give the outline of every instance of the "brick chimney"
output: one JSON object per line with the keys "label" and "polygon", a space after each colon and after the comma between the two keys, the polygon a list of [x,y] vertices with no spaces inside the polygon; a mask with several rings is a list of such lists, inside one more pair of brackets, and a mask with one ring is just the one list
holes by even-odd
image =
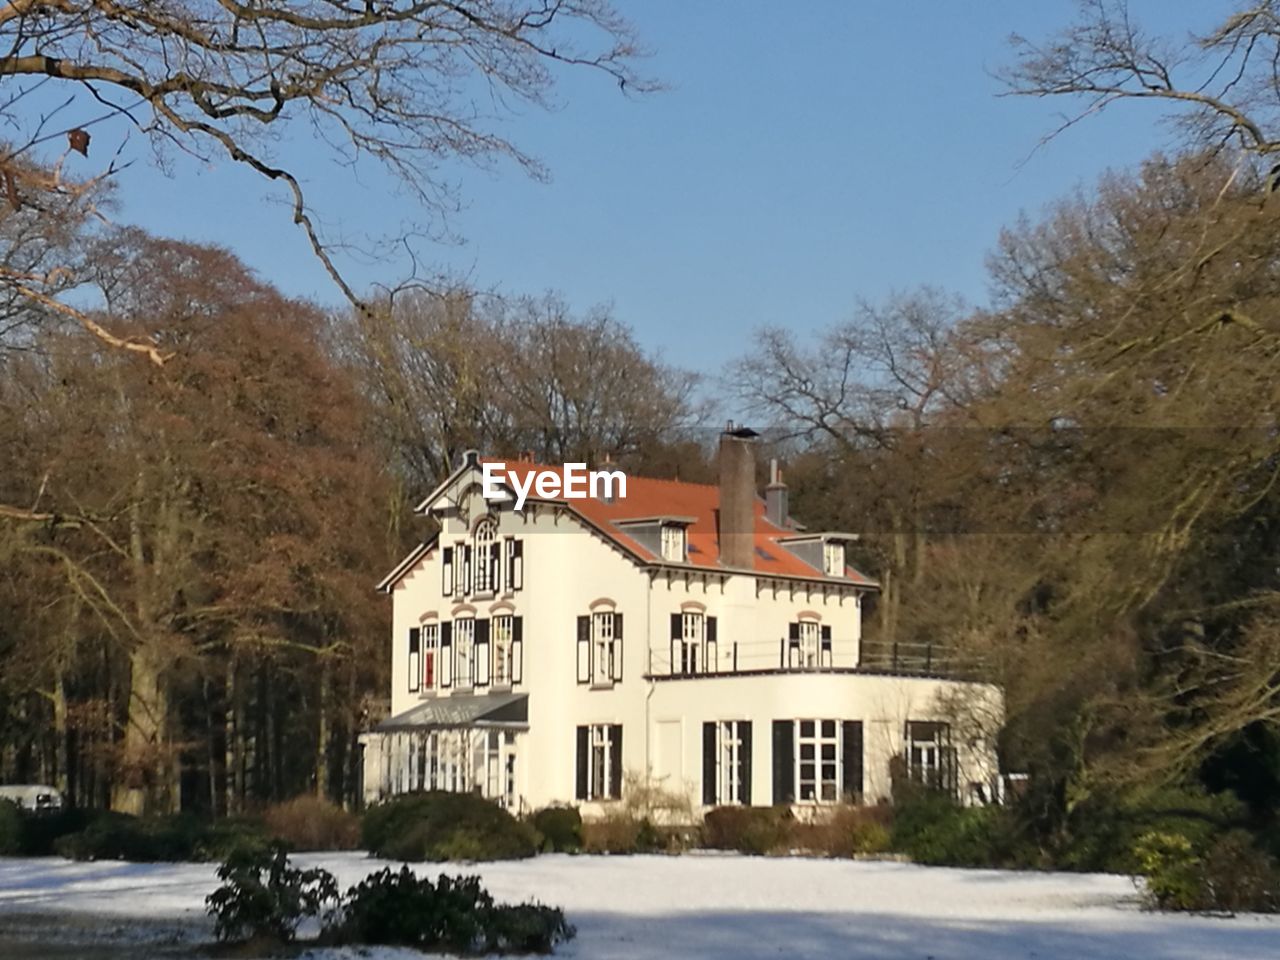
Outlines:
{"label": "brick chimney", "polygon": [[789,501],[787,485],[783,482],[781,470],[777,459],[771,459],[770,464],[770,480],[765,492],[766,510],[766,517],[777,526],[785,528],[789,525]]}
{"label": "brick chimney", "polygon": [[720,438],[718,456],[719,480],[719,511],[718,515],[720,554],[722,566],[750,569],[754,567],[755,464],[754,453],[754,438],[759,435],[749,428],[737,427],[730,421]]}

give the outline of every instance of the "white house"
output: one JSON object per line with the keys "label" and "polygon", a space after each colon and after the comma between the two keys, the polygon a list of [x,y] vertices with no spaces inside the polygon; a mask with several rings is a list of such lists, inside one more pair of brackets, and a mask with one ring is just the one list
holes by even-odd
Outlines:
{"label": "white house", "polygon": [[[946,787],[965,800],[989,798],[998,778],[992,742],[953,721],[957,700],[997,717],[1004,708],[999,690],[981,683],[931,676],[927,662],[905,671],[865,663],[860,635],[863,601],[878,585],[845,563],[849,535],[803,532],[787,518],[787,490],[775,474],[763,500],[756,495],[752,431],[736,430],[721,435],[718,486],[627,476],[626,487],[575,500],[532,478],[562,469],[515,461],[497,499],[484,498],[484,462],[473,454],[416,508],[438,522],[441,531],[406,557],[379,585],[393,601],[391,716],[363,736],[365,801],[423,789],[478,791],[518,811],[571,802],[592,816],[620,796],[632,774],[689,796],[694,805],[871,802],[890,796],[892,770]],[[521,511],[514,508],[520,486],[528,495]]]}

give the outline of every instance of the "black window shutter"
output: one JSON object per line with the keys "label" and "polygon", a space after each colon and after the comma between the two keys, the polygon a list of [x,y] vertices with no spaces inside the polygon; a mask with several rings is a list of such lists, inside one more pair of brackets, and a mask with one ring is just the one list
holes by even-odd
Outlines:
{"label": "black window shutter", "polygon": [[752,721],[738,721],[738,730],[740,742],[741,780],[739,792],[742,804],[749,806],[752,802],[751,794],[752,774]]}
{"label": "black window shutter", "polygon": [[490,619],[477,619],[474,623],[474,643],[472,676],[474,684],[478,686],[485,686],[489,684],[490,666]]}
{"label": "black window shutter", "polygon": [[523,569],[522,555],[523,551],[523,542],[519,540],[512,540],[509,546],[508,557],[507,590],[516,591],[522,589]]}
{"label": "black window shutter", "polygon": [[703,746],[703,804],[710,807],[717,802],[716,763],[716,722],[704,722],[702,734]]}
{"label": "black window shutter", "polygon": [[409,692],[416,692],[420,689],[421,667],[420,651],[421,647],[421,628],[414,627],[409,630],[408,684]]}
{"label": "black window shutter", "polygon": [[793,644],[798,644],[800,640],[800,624],[797,622],[793,622],[789,624],[788,641]]}
{"label": "black window shutter", "polygon": [[452,547],[444,547],[442,550],[442,594],[447,597],[453,593],[454,579],[454,551]]}
{"label": "black window shutter", "polygon": [[863,790],[863,726],[861,721],[844,721],[842,725],[842,747],[843,793],[847,799],[861,801]]}
{"label": "black window shutter", "polygon": [[706,642],[709,644],[715,644],[717,641],[717,618],[713,616],[705,618],[705,626]]}
{"label": "black window shutter", "polygon": [[705,642],[706,650],[704,656],[703,668],[704,672],[714,673],[719,672],[719,653],[717,645],[717,617],[705,617]]}
{"label": "black window shutter", "polygon": [[670,616],[670,627],[671,631],[670,635],[672,640],[681,640],[683,636],[683,627],[682,614],[673,612]]}
{"label": "black window shutter", "polygon": [[795,778],[793,721],[783,720],[774,720],[772,727],[773,753],[773,804],[793,803],[795,796]]}
{"label": "black window shutter", "polygon": [[473,555],[472,546],[468,544],[463,546],[463,569],[464,583],[462,592],[466,595],[472,594],[473,576],[472,566],[473,562]]}
{"label": "black window shutter", "polygon": [[613,658],[612,669],[612,681],[621,682],[623,678],[623,613],[614,613],[614,620]]}
{"label": "black window shutter", "polygon": [[822,625],[820,628],[820,637],[822,646],[827,649],[830,649],[832,642],[832,629],[830,625]]}
{"label": "black window shutter", "polygon": [[589,735],[589,726],[577,726],[576,731],[576,786],[575,795],[578,800],[588,800],[588,767],[590,746]]}
{"label": "black window shutter", "polygon": [[610,770],[609,796],[614,799],[620,798],[622,791],[622,727],[619,723],[609,727]]}
{"label": "black window shutter", "polygon": [[523,635],[523,616],[515,616],[512,621],[511,682],[516,683],[522,683]]}
{"label": "black window shutter", "polygon": [[591,679],[591,619],[589,615],[577,616],[577,683],[589,683]]}
{"label": "black window shutter", "polygon": [[447,621],[440,624],[440,642],[441,648],[439,668],[441,687],[446,688],[450,687],[452,682],[452,646],[451,642],[452,630],[452,622]]}

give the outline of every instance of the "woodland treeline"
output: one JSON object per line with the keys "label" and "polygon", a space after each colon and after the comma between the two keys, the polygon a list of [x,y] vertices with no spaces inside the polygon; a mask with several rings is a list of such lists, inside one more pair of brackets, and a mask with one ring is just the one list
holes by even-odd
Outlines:
{"label": "woodland treeline", "polygon": [[[884,584],[870,627],[874,640],[939,644],[1005,687],[1009,714],[1000,742],[1005,770],[1030,773],[1027,804],[1045,837],[1068,834],[1116,798],[1173,787],[1237,792],[1259,828],[1273,827],[1280,796],[1280,201],[1275,197],[1280,95],[1268,58],[1280,48],[1280,14],[1233,16],[1188,48],[1145,37],[1114,4],[1084,3],[1078,23],[1043,45],[1020,42],[1005,78],[1011,93],[1069,98],[1085,115],[1129,96],[1167,101],[1185,122],[1181,143],[1130,171],[1115,172],[1003,232],[990,255],[991,301],[976,308],[928,286],[863,306],[815,339],[766,328],[726,370],[677,370],[603,310],[574,315],[556,296],[500,297],[437,282],[370,294],[339,310],[290,299],[228,252],[105,225],[90,213],[110,205],[110,178],[76,181],[15,151],[4,170],[17,199],[0,216],[6,280],[0,326],[0,778],[50,780],[80,803],[137,812],[186,809],[229,815],[305,791],[352,801],[354,738],[385,697],[389,609],[370,586],[424,532],[407,509],[467,448],[619,463],[638,472],[708,478],[712,423],[729,416],[767,430],[762,456],[783,458],[794,514],[812,526],[861,532],[855,560]],[[598,4],[581,5],[616,38],[627,34]],[[612,73],[633,51],[620,40],[604,64]]]}

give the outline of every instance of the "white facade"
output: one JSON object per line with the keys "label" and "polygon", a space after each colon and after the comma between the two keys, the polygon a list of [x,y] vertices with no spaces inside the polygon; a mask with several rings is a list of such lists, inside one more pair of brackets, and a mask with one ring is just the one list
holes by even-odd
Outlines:
{"label": "white facade", "polygon": [[[827,576],[832,552],[819,549],[810,568],[784,544],[792,532],[769,523],[757,505],[756,552],[776,570],[723,567],[716,552],[715,488],[629,477],[635,504],[530,500],[521,511],[482,498],[479,462],[473,457],[419,508],[439,521],[440,534],[410,555],[381,585],[393,598],[391,718],[363,736],[365,801],[419,789],[475,790],[522,811],[565,802],[599,814],[636,777],[688,796],[695,809],[724,803],[817,804],[846,799],[873,802],[889,797],[893,758],[912,775],[946,781],[962,799],[989,797],[998,777],[991,740],[962,733],[952,716],[958,697],[991,717],[1003,710],[999,690],[982,684],[870,671],[861,665],[861,600],[876,585],[852,571]],[[684,560],[670,560],[677,538],[688,553]]]}

